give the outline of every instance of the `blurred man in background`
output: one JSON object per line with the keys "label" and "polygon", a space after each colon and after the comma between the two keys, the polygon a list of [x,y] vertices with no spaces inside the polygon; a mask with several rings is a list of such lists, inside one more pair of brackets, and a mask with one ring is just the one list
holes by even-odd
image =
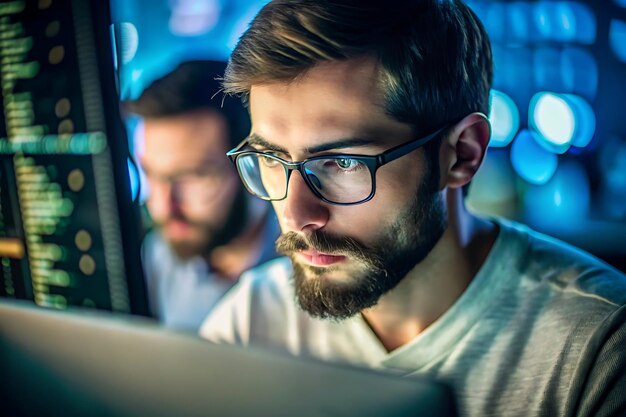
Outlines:
{"label": "blurred man in background", "polygon": [[184,329],[195,330],[227,290],[232,286],[243,271],[275,256],[274,242],[279,230],[266,202],[253,201],[240,184],[236,171],[224,154],[246,136],[249,129],[249,116],[238,100],[213,98],[221,87],[215,79],[224,73],[225,63],[210,61],[191,61],[179,65],[174,71],[152,83],[135,102],[126,103],[126,110],[142,117],[143,121],[136,136],[136,150],[149,187],[147,206],[155,227],[144,240],[142,255],[152,311],[168,326]]}

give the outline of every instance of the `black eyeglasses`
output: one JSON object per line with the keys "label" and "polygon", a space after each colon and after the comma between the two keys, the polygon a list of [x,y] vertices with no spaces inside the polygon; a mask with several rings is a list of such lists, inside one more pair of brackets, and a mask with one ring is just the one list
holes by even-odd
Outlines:
{"label": "black eyeglasses", "polygon": [[287,197],[289,179],[293,170],[299,171],[308,186],[317,197],[328,203],[338,205],[352,205],[366,202],[373,198],[376,189],[375,175],[378,168],[415,150],[442,134],[451,125],[446,125],[433,133],[397,146],[377,155],[359,155],[345,154],[317,156],[298,162],[288,162],[274,155],[254,150],[244,149],[248,144],[246,139],[236,148],[226,154],[236,166],[243,183],[250,193],[262,199],[272,201],[282,200]]}

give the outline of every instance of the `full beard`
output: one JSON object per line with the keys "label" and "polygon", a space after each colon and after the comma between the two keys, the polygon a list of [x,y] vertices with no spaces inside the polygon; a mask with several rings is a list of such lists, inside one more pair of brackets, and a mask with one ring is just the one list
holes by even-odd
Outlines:
{"label": "full beard", "polygon": [[[315,231],[305,237],[290,231],[280,236],[276,243],[276,248],[278,252],[291,258],[293,266],[293,280],[297,302],[302,309],[312,316],[327,319],[342,320],[354,316],[363,310],[374,306],[383,295],[397,286],[410,271],[427,256],[439,240],[447,227],[447,214],[441,195],[432,184],[432,178],[426,178],[420,186],[410,207],[402,213],[377,241],[369,246],[353,238],[332,236],[320,231]],[[340,279],[332,279],[324,275],[341,272],[338,267],[316,267],[300,263],[295,256],[297,251],[312,249],[324,253],[345,256],[358,265],[354,270],[349,271],[350,276]]]}

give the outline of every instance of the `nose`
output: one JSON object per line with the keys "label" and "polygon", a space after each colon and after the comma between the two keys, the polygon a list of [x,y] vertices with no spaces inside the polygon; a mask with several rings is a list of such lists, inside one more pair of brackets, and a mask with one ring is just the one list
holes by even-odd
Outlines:
{"label": "nose", "polygon": [[179,212],[180,212],[180,204],[177,197],[172,183],[166,181],[160,182],[154,181],[150,183],[150,189],[148,199],[148,206],[151,216],[158,221],[162,221],[170,218]]}
{"label": "nose", "polygon": [[283,223],[289,230],[300,232],[312,231],[320,229],[326,225],[329,219],[329,208],[327,204],[314,195],[298,171],[294,171],[289,180],[289,184],[287,196],[282,202],[282,211]]}

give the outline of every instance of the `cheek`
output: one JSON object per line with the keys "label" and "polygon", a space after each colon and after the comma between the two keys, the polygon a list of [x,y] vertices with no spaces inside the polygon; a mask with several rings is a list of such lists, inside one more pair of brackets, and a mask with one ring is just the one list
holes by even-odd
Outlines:
{"label": "cheek", "polygon": [[366,203],[357,206],[349,207],[340,207],[333,214],[329,229],[333,234],[349,236],[367,244],[383,234],[393,222],[401,211],[403,207],[396,198],[387,199],[385,195],[377,193],[373,199]]}
{"label": "cheek", "polygon": [[158,222],[165,220],[167,216],[164,209],[162,204],[158,204],[155,199],[152,195],[146,200],[146,204],[151,218]]}
{"label": "cheek", "polygon": [[412,155],[400,159],[382,167],[378,171],[376,180],[377,180],[376,194],[372,201],[375,205],[385,207],[389,210],[401,209],[408,204],[412,203],[425,176],[425,165],[422,159]]}
{"label": "cheek", "polygon": [[372,241],[383,234],[414,201],[422,176],[417,167],[404,166],[394,172],[380,170],[377,176],[377,185],[375,195],[370,201],[360,205],[344,207],[337,207],[333,210],[329,224],[333,233],[351,236],[364,242]]}
{"label": "cheek", "polygon": [[150,192],[148,197],[146,201],[146,204],[150,213],[151,217],[158,221],[164,220],[172,210],[173,205],[170,197],[169,192],[164,191],[161,187],[153,185],[150,188]]}
{"label": "cheek", "polygon": [[182,206],[181,209],[185,215],[192,219],[206,221],[215,224],[221,224],[225,222],[229,212],[233,206],[238,191],[236,182],[229,185],[224,184],[224,187],[220,188],[217,193],[207,198],[191,201]]}

